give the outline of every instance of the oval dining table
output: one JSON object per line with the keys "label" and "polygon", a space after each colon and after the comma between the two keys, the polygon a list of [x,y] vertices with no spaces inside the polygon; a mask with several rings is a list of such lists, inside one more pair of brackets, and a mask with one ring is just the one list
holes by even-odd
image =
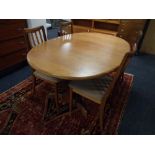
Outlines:
{"label": "oval dining table", "polygon": [[33,48],[28,52],[27,56],[27,60],[29,64],[32,68],[52,77],[56,77],[60,79],[71,80],[77,80],[92,79],[97,77],[102,76],[111,72],[118,68],[122,61],[125,54],[130,51],[130,46],[128,42],[118,37],[110,35],[98,33],[91,33],[77,33],[66,35],[56,38],[47,41]]}

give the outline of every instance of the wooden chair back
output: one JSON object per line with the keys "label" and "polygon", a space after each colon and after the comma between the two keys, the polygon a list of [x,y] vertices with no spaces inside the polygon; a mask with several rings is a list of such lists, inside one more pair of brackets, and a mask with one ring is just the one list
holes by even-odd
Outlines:
{"label": "wooden chair back", "polygon": [[59,35],[61,36],[69,34],[72,34],[73,32],[73,23],[71,22],[61,22],[60,25],[60,30]]}
{"label": "wooden chair back", "polygon": [[116,84],[119,78],[122,73],[122,70],[123,72],[126,65],[126,61],[127,63],[128,59],[132,54],[132,52],[127,52],[129,53],[126,53],[120,65],[113,76],[114,76],[113,80],[110,85],[106,92],[105,93],[105,94],[102,99],[102,103],[105,103],[110,96],[114,88],[114,87]]}
{"label": "wooden chair back", "polygon": [[124,20],[122,21],[121,21],[118,31],[117,36],[122,38],[129,42],[129,43],[131,47],[131,51],[136,52],[137,49],[136,50],[135,47],[137,48],[138,42],[139,44],[139,41],[142,36],[143,30],[142,32],[143,28],[144,24],[143,25],[140,21],[139,24],[137,21],[133,21],[129,22]]}
{"label": "wooden chair back", "polygon": [[44,43],[42,42],[47,41],[47,39],[45,31],[44,26],[37,26],[39,27],[31,28],[24,28],[25,36],[26,39],[30,48],[32,48],[40,44],[40,43]]}

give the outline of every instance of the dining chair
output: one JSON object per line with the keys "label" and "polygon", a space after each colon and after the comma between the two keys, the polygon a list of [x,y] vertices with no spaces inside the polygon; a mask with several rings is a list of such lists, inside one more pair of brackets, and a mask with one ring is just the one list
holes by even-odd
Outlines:
{"label": "dining chair", "polygon": [[[46,41],[47,41],[47,39],[45,31],[44,26],[38,26],[40,27],[30,28],[24,28],[25,36],[25,38],[28,44],[28,48],[29,50],[34,47]],[[57,78],[50,76],[47,75],[39,71],[31,69],[33,70],[33,86],[32,93],[34,96],[36,83],[36,78],[43,80],[53,85],[54,86],[55,96],[56,109],[58,113],[58,84],[59,84],[61,80]]]}
{"label": "dining chair", "polygon": [[45,31],[44,26],[37,26],[39,27],[31,28],[24,28],[25,36],[27,42],[29,46],[29,50],[30,49],[46,41],[47,41],[47,39]]}
{"label": "dining chair", "polygon": [[138,23],[133,24],[134,21],[132,22],[121,21],[120,26],[118,30],[117,37],[119,37],[126,40],[130,45],[132,53],[132,56],[128,57],[128,61],[127,59],[126,64],[125,66],[123,71],[122,69],[122,73],[120,75],[119,81],[123,81],[124,75],[125,70],[130,61],[133,55],[134,56],[136,53],[138,44],[142,36],[143,32],[142,30],[143,28],[142,24],[138,24]]}
{"label": "dining chair", "polygon": [[71,21],[64,21],[60,23],[60,31],[58,32],[58,36],[64,36],[62,35],[72,34],[73,32],[73,25]]}
{"label": "dining chair", "polygon": [[117,36],[124,39],[129,42],[130,46],[131,46],[131,50],[133,50],[135,51],[133,52],[137,52],[134,50],[136,50],[138,49],[135,49],[135,43],[137,46],[142,36],[143,32],[143,25],[138,23],[133,24],[134,22],[135,21],[130,22],[124,21],[121,20],[121,21],[118,31]]}
{"label": "dining chair", "polygon": [[80,95],[80,96],[90,100],[94,102],[99,105],[99,123],[101,134],[103,131],[103,120],[105,104],[106,104],[107,100],[110,96],[111,95],[115,85],[124,67],[127,60],[131,53],[126,53],[120,65],[116,71],[115,74],[115,76],[107,75],[98,78],[87,80],[85,80],[71,81],[69,85],[69,111],[71,116],[72,109],[73,97],[73,93]]}

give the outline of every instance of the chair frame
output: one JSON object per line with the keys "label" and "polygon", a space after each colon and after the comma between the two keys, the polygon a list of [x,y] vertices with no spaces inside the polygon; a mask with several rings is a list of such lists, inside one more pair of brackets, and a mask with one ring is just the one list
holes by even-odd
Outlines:
{"label": "chair frame", "polygon": [[[120,26],[119,25],[117,36],[124,39],[129,42],[130,46],[131,46],[131,50],[134,50],[133,47],[136,42],[137,46],[143,34],[143,26],[142,26],[139,24],[134,24],[134,22],[129,22],[121,21]],[[136,53],[137,48],[135,51]]]}
{"label": "chair frame", "polygon": [[[31,28],[24,28],[25,36],[25,38],[28,42],[29,47],[33,48],[34,47],[31,42],[29,38],[29,34],[31,36],[33,44],[34,44],[36,47],[38,43],[39,45],[40,44],[39,39],[37,33],[38,31],[40,36],[41,42],[47,41],[47,39],[44,26],[37,26],[39,27]],[[36,44],[35,40],[34,35],[35,35],[37,43],[37,44]],[[41,31],[43,35],[43,36],[42,38]]]}
{"label": "chair frame", "polygon": [[63,33],[63,27],[70,26],[71,26],[71,35],[73,32],[73,25],[72,21],[69,22],[67,21],[63,22],[61,22],[60,25],[60,33],[59,31],[58,36],[60,36],[67,35]]}
{"label": "chair frame", "polygon": [[[126,54],[125,55],[122,62],[121,63],[121,64],[117,70],[116,69],[116,73],[115,76],[108,89],[105,93],[105,94],[102,99],[101,104],[99,104],[99,123],[101,134],[103,131],[103,119],[105,106],[108,99],[111,95],[115,85],[116,85],[116,81],[117,82],[120,75],[122,71],[123,70],[127,60],[128,60],[128,58],[132,56],[132,52],[129,52]],[[79,94],[74,90],[74,89],[70,87],[69,90],[69,112],[71,116],[72,107],[73,97],[73,93]],[[84,96],[82,97],[89,99],[88,97]],[[81,96],[80,93],[79,95]]]}
{"label": "chair frame", "polygon": [[[31,28],[24,28],[25,35],[25,39],[28,43],[27,51],[28,50],[29,50],[34,47],[31,42],[29,38],[29,35],[31,35],[32,41],[35,46],[37,46],[38,43],[39,45],[40,44],[39,39],[37,33],[38,31],[40,36],[41,42],[47,41],[47,39],[45,31],[44,26],[37,26],[39,27]],[[58,83],[53,83],[48,81],[44,79],[41,80],[44,80],[53,85],[54,86],[55,98],[57,113],[58,111]],[[36,77],[33,73],[32,77],[33,77],[32,91],[32,95],[33,97],[35,93],[36,81]],[[35,40],[34,36],[32,35],[34,34],[36,38],[37,43],[36,45],[35,41],[33,40]],[[34,72],[35,71],[32,67],[32,71]],[[42,33],[44,35],[41,35],[41,31]]]}
{"label": "chair frame", "polygon": [[[130,60],[135,54],[136,53],[138,44],[143,34],[142,28],[141,30],[139,26],[134,27],[136,26],[131,23],[126,22],[122,22],[120,25],[119,29],[118,30],[117,37],[123,38],[124,39],[129,42],[131,49],[131,53],[132,53],[131,55],[126,62],[126,65],[125,66],[127,66],[130,61]],[[124,68],[124,69],[121,74],[119,78],[119,81],[122,82],[124,78],[124,72],[126,67],[125,67]],[[126,34],[125,30],[129,31],[128,32],[128,34]]]}

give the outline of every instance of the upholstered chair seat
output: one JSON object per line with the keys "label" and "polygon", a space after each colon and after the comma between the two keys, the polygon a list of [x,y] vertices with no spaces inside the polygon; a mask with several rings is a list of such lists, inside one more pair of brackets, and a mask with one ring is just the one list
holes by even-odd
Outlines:
{"label": "upholstered chair seat", "polygon": [[48,82],[57,83],[61,81],[60,79],[50,76],[49,76],[38,71],[34,71],[33,73],[35,77],[39,78],[40,79],[48,81]]}
{"label": "upholstered chair seat", "polygon": [[103,103],[102,102],[102,99],[105,93],[109,87],[109,86],[111,83],[113,79],[112,76],[106,75],[108,76],[103,76],[105,77],[90,80],[74,81],[72,81],[69,85],[71,89],[72,87],[72,90],[80,95],[84,96],[93,101],[99,104]]}

